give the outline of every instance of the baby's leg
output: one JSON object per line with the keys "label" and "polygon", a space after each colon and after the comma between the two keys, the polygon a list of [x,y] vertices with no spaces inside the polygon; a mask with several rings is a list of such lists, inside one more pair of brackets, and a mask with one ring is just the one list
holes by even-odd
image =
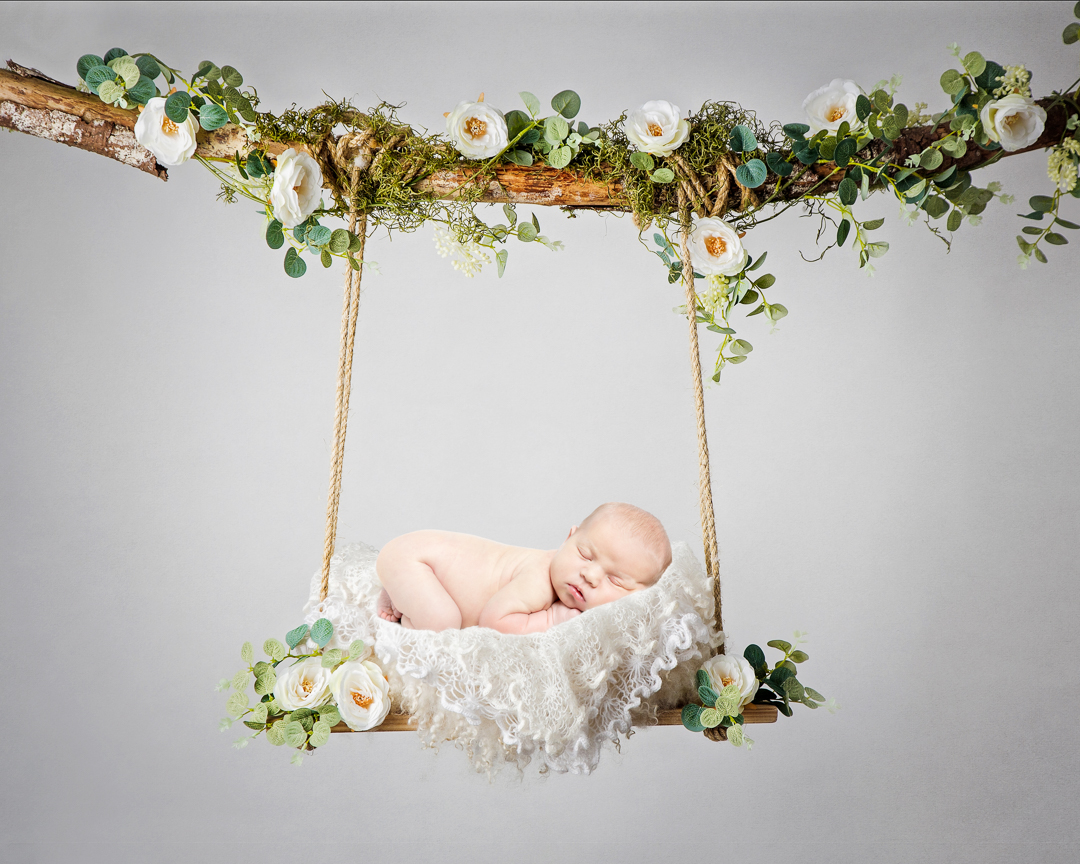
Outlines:
{"label": "baby's leg", "polygon": [[383,614],[382,596],[379,602],[379,615],[387,620],[398,620],[407,628],[439,631],[450,629],[460,629],[462,622],[461,611],[428,565],[409,556],[391,554],[381,555],[377,561],[377,573],[384,587],[384,594],[391,608],[390,617]]}

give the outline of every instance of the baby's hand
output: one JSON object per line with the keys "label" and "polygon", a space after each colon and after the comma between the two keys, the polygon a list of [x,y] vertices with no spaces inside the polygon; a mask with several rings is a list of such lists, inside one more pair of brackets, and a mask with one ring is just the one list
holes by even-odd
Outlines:
{"label": "baby's hand", "polygon": [[571,608],[559,601],[555,601],[550,608],[552,626],[563,623],[572,619],[581,614],[581,610]]}

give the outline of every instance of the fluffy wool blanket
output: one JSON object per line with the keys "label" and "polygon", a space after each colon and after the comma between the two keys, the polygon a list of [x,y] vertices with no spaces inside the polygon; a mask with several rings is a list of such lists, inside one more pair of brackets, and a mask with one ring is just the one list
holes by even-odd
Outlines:
{"label": "fluffy wool blanket", "polygon": [[466,751],[477,770],[493,773],[507,763],[522,768],[535,758],[543,771],[589,773],[597,766],[604,744],[617,744],[635,720],[646,722],[658,709],[677,706],[695,693],[694,673],[702,660],[712,655],[720,640],[713,634],[713,601],[708,577],[685,543],[674,544],[672,563],[656,585],[582,614],[543,633],[524,635],[505,634],[479,627],[440,632],[410,630],[378,618],[375,605],[381,589],[375,570],[377,550],[361,543],[342,548],[331,560],[329,596],[319,602],[319,573],[312,578],[310,599],[304,609],[307,624],[326,616],[336,627],[330,647],[346,648],[357,637],[372,646],[389,680],[396,710],[413,714],[421,740],[431,747],[450,740]]}

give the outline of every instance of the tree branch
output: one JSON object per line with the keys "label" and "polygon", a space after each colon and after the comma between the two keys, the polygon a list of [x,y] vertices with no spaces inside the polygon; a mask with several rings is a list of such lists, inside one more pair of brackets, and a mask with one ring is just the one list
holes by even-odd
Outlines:
{"label": "tree branch", "polygon": [[[0,69],[0,126],[94,152],[167,180],[167,170],[136,140],[133,131],[138,114],[107,105],[93,95],[80,92],[8,60],[9,71]],[[630,210],[619,183],[604,184],[572,171],[505,164],[495,168],[496,181],[490,182],[480,201],[501,202],[625,211]],[[876,140],[859,154],[860,160],[874,159],[888,149],[888,159],[897,165],[949,133],[946,127],[921,126],[906,129],[891,145]],[[845,173],[829,163],[814,165],[798,182],[792,183],[772,199],[777,203],[792,202],[810,193],[821,195],[835,191]],[[199,131],[197,156],[232,161],[236,153],[245,154],[251,146],[241,128],[230,124],[212,132]],[[458,169],[436,172],[416,183],[416,192],[448,199],[458,195],[478,169],[464,165]],[[970,143],[967,153],[958,160],[945,156],[940,172],[955,164],[959,170],[972,170],[1015,153],[985,150]],[[1016,153],[1045,148],[1058,142],[1071,112],[1062,104],[1049,111],[1045,131],[1032,146]],[[770,173],[770,181],[755,191],[763,198],[774,197],[776,178]],[[283,143],[267,143],[263,149],[275,156],[291,145]],[[737,190],[732,189],[732,203],[738,210]],[[1053,100],[1048,97],[1038,101],[1045,107]]]}

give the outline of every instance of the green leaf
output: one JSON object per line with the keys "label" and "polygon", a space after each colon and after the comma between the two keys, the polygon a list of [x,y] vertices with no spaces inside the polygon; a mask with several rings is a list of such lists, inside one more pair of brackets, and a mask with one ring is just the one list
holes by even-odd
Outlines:
{"label": "green leaf", "polygon": [[986,61],[979,52],[974,51],[967,54],[962,61],[965,70],[974,78],[982,74],[987,65]]}
{"label": "green leaf", "polygon": [[248,706],[248,697],[246,693],[240,692],[233,692],[227,701],[226,708],[227,713],[233,717],[238,717],[246,711]]}
{"label": "green leaf", "polygon": [[787,308],[781,304],[771,304],[768,309],[767,312],[768,317],[775,322],[780,320],[789,314]]}
{"label": "green leaf", "polygon": [[725,716],[721,712],[714,708],[707,707],[701,710],[698,719],[699,723],[706,728],[714,728],[720,725]]}
{"label": "green leaf", "polygon": [[[739,301],[740,304],[749,305],[755,303],[759,298],[758,292],[751,289],[746,292]],[[694,275],[697,277],[698,273]]]}
{"label": "green leaf", "polygon": [[504,156],[505,160],[511,163],[523,166],[531,166],[534,160],[532,154],[527,151],[519,149],[516,149],[505,152]]}
{"label": "green leaf", "polygon": [[156,60],[152,56],[143,54],[134,60],[142,76],[151,80],[156,79],[161,73],[160,67]]}
{"label": "green leaf", "polygon": [[204,60],[200,64],[193,78],[203,77],[208,81],[214,81],[221,77],[221,70],[214,64],[210,61]]}
{"label": "green leaf", "polygon": [[202,128],[207,131],[212,131],[222,127],[228,123],[229,119],[225,110],[217,104],[208,102],[199,110],[199,121]]}
{"label": "green leaf", "polygon": [[875,91],[870,97],[875,107],[880,112],[885,112],[891,107],[893,100],[887,91],[879,89]]}
{"label": "green leaf", "polygon": [[508,136],[510,140],[517,138],[529,125],[531,121],[528,115],[521,111],[515,109],[506,113],[504,118],[506,121],[508,129]]}
{"label": "green leaf", "polygon": [[327,618],[320,618],[311,626],[310,633],[310,638],[321,648],[325,646],[331,639],[333,635],[333,625]]}
{"label": "green leaf", "polygon": [[254,649],[251,642],[245,642],[241,649],[241,659],[245,662],[250,664],[254,658]]}
{"label": "green leaf", "polygon": [[703,702],[705,706],[710,707],[714,706],[719,694],[710,686],[698,686],[698,693],[699,699]]}
{"label": "green leaf", "polygon": [[1080,225],[1074,223],[1060,218],[1055,218],[1055,224],[1064,228],[1072,230],[1080,230]]}
{"label": "green leaf", "polygon": [[642,171],[651,172],[655,166],[655,161],[651,155],[642,151],[635,151],[630,156],[630,161],[632,165]]}
{"label": "green leaf", "polygon": [[500,279],[503,276],[508,258],[508,252],[506,249],[502,249],[496,252],[497,266],[497,274]]}
{"label": "green leaf", "polygon": [[753,350],[752,344],[742,339],[736,339],[730,344],[729,349],[731,353],[737,356],[740,356],[748,354]]}
{"label": "green leaf", "polygon": [[683,726],[693,732],[699,732],[704,731],[705,727],[700,723],[700,717],[701,707],[694,704],[688,704],[683,707],[681,714],[681,718]]}
{"label": "green leaf", "polygon": [[764,183],[768,172],[765,164],[761,159],[755,158],[750,160],[736,169],[736,177],[739,183],[748,188],[756,188]]}
{"label": "green leaf", "polygon": [[655,170],[650,176],[650,181],[660,184],[666,184],[675,180],[675,174],[670,168],[662,167]]}
{"label": "green leaf", "polygon": [[105,63],[107,64],[114,60],[124,56],[128,56],[128,52],[126,50],[119,48],[111,48],[106,54],[104,58]]}
{"label": "green leaf", "polygon": [[242,86],[244,80],[241,74],[233,67],[226,65],[221,68],[221,75],[223,80],[226,85],[236,88]]}
{"label": "green leaf", "polygon": [[838,247],[842,247],[844,244],[850,232],[851,224],[847,219],[843,219],[838,226],[836,237],[836,243]]}
{"label": "green leaf", "polygon": [[696,682],[698,687],[706,686],[711,687],[712,685],[712,681],[707,671],[703,669],[699,669],[696,674]]}
{"label": "green leaf", "polygon": [[1048,263],[1047,259],[1045,255],[1041,249],[1037,245],[1032,249],[1032,253],[1039,262],[1044,264]]}
{"label": "green leaf", "polygon": [[861,224],[862,231],[870,231],[878,229],[884,224],[885,220],[884,218],[879,218],[877,219],[869,220]]}
{"label": "green leaf", "polygon": [[88,71],[95,66],[106,66],[104,59],[96,55],[90,54],[86,54],[79,58],[77,65],[77,73],[79,78],[85,81]]}
{"label": "green leaf", "polygon": [[277,681],[276,673],[272,668],[256,678],[254,689],[257,694],[261,696],[272,694]]}
{"label": "green leaf", "polygon": [[135,61],[126,55],[111,63],[113,69],[123,80],[124,86],[129,89],[137,84],[141,77],[141,73]]}
{"label": "green leaf", "polygon": [[848,207],[852,205],[858,200],[858,185],[849,177],[845,177],[838,186],[838,195],[841,203]]}
{"label": "green leaf", "polygon": [[895,116],[887,116],[882,122],[881,128],[884,137],[890,140],[894,140],[900,136],[903,128]]}
{"label": "green leaf", "polygon": [[285,744],[284,726],[286,725],[282,720],[278,720],[269,727],[266,732],[266,738],[269,743],[274,746],[281,746]]}
{"label": "green leaf", "polygon": [[284,659],[289,652],[285,645],[276,639],[270,638],[265,641],[263,645],[263,651],[267,656],[271,657],[273,661],[278,662]]}
{"label": "green leaf", "polygon": [[253,709],[249,718],[251,722],[258,724],[261,726],[264,725],[267,719],[268,712],[266,703],[258,703]]}
{"label": "green leaf", "polygon": [[808,654],[800,650],[792,652],[789,659],[796,664],[804,662],[809,659]]}
{"label": "green leaf", "polygon": [[145,105],[153,98],[157,97],[157,89],[151,79],[144,76],[139,79],[135,86],[128,90],[128,98],[133,101],[141,105]]}
{"label": "green leaf", "polygon": [[235,690],[242,691],[246,689],[250,674],[249,670],[245,669],[236,673],[230,683],[231,687]]}
{"label": "green leaf", "polygon": [[838,167],[846,167],[857,152],[858,145],[856,140],[852,138],[846,138],[838,142],[833,154],[833,160]]}
{"label": "green leaf", "polygon": [[783,126],[783,132],[789,139],[796,140],[800,140],[804,139],[806,134],[810,131],[810,127],[806,124],[800,123],[790,123]]}
{"label": "green leaf", "polygon": [[100,85],[106,82],[110,82],[115,81],[116,74],[110,67],[103,65],[91,67],[87,72],[84,80],[88,87],[93,93],[98,94]]}
{"label": "green leaf", "polygon": [[545,119],[543,126],[543,138],[555,148],[566,138],[570,131],[567,121],[560,116],[556,115]]}
{"label": "green leaf", "polygon": [[793,170],[793,166],[785,160],[781,154],[775,151],[769,151],[766,155],[766,161],[768,168],[781,177],[789,177]]}
{"label": "green leaf", "polygon": [[937,195],[926,198],[921,206],[928,214],[932,219],[939,218],[950,210],[950,206],[947,200]]}
{"label": "green leaf", "polygon": [[998,63],[991,61],[986,61],[986,67],[982,73],[975,78],[976,85],[980,88],[988,91],[996,89],[999,85],[999,78],[1005,74],[1004,70]]}
{"label": "green leaf", "polygon": [[805,693],[812,699],[818,702],[825,702],[826,700],[824,696],[817,691],[812,688],[804,686]]}
{"label": "green leaf", "polygon": [[1059,233],[1051,232],[1045,235],[1045,241],[1053,245],[1065,245],[1068,243],[1068,239]]}
{"label": "green leaf", "polygon": [[864,250],[873,258],[879,258],[886,254],[890,248],[888,243],[883,241],[868,243]]}
{"label": "green leaf", "polygon": [[299,256],[295,248],[290,246],[286,253],[284,261],[284,268],[287,274],[293,278],[299,278],[305,274],[307,267],[306,262]]}
{"label": "green leaf", "polygon": [[746,125],[738,124],[731,131],[729,139],[729,143],[730,149],[734,152],[748,152],[758,149],[758,143],[752,131]]}
{"label": "green leaf", "polygon": [[343,254],[348,250],[350,243],[350,236],[348,231],[339,227],[333,231],[330,237],[328,245],[330,251],[335,254]]}
{"label": "green leaf", "polygon": [[1029,198],[1029,203],[1033,210],[1038,212],[1047,213],[1053,211],[1054,199],[1048,196],[1037,195]]}
{"label": "green leaf", "polygon": [[743,656],[751,665],[759,676],[767,669],[766,659],[762,650],[757,644],[750,644],[744,649]]}
{"label": "green leaf", "polygon": [[966,83],[963,76],[956,69],[949,69],[942,73],[940,77],[940,84],[945,93],[952,96],[958,93],[966,87]]}
{"label": "green leaf", "polygon": [[572,149],[568,146],[554,147],[546,158],[547,164],[551,167],[558,169],[562,169],[568,165],[573,155]]}
{"label": "green leaf", "polygon": [[322,667],[327,668],[332,668],[342,662],[342,658],[343,652],[339,649],[329,649],[324,652],[321,663]]}
{"label": "green leaf", "polygon": [[754,286],[760,290],[765,290],[771,287],[775,284],[775,276],[772,274],[765,274],[753,281]]}
{"label": "green leaf", "polygon": [[800,701],[804,696],[804,689],[801,683],[794,677],[789,677],[783,683],[783,688],[784,692],[791,701]]}
{"label": "green leaf", "polygon": [[187,118],[191,99],[188,94],[179,91],[170,95],[167,99],[165,105],[165,113],[170,119],[179,124],[185,122]]}
{"label": "green leaf", "polygon": [[533,119],[538,117],[541,111],[541,104],[538,98],[534,95],[526,91],[520,91],[519,95]]}
{"label": "green leaf", "polygon": [[856,104],[856,115],[860,121],[865,121],[870,114],[873,108],[872,104],[867,96],[861,94],[857,97]]}
{"label": "green leaf", "polygon": [[310,226],[306,235],[306,242],[310,245],[320,247],[329,243],[332,237],[332,233],[330,229],[324,226],[318,225]]}
{"label": "green leaf", "polygon": [[265,237],[268,246],[272,249],[279,249],[284,243],[284,236],[282,223],[275,218],[267,226]]}
{"label": "green leaf", "polygon": [[360,237],[350,232],[349,254],[354,254],[360,251],[362,246]]}
{"label": "green leaf", "polygon": [[1076,43],[1080,37],[1080,23],[1073,22],[1066,26],[1062,34],[1063,41],[1066,45]]}
{"label": "green leaf", "polygon": [[114,103],[123,97],[125,91],[122,86],[112,81],[105,81],[100,84],[98,88],[98,95],[101,100],[109,104]]}
{"label": "green leaf", "polygon": [[926,170],[935,170],[943,163],[943,157],[939,149],[933,147],[929,147],[920,154],[920,167]]}
{"label": "green leaf", "polygon": [[551,101],[552,108],[565,118],[570,119],[574,118],[579,113],[581,106],[581,100],[577,93],[571,90],[564,90],[557,94]]}
{"label": "green leaf", "polygon": [[517,236],[520,241],[525,242],[529,242],[534,241],[538,233],[535,227],[530,223],[519,223],[517,230]]}
{"label": "green leaf", "polygon": [[792,649],[791,644],[783,640],[772,640],[767,643],[768,646],[782,651],[786,653]]}
{"label": "green leaf", "polygon": [[302,724],[298,721],[290,721],[284,725],[283,731],[285,743],[290,747],[299,748],[303,746],[307,739],[307,733]]}
{"label": "green leaf", "polygon": [[331,724],[321,719],[314,723],[309,740],[310,745],[315,748],[321,747],[329,741],[331,733]]}
{"label": "green leaf", "polygon": [[320,253],[320,262],[324,268],[330,268],[333,262],[333,258],[330,252],[325,248],[323,248]]}
{"label": "green leaf", "polygon": [[963,217],[963,213],[959,210],[953,209],[948,218],[946,227],[948,231],[955,232],[961,225]]}

